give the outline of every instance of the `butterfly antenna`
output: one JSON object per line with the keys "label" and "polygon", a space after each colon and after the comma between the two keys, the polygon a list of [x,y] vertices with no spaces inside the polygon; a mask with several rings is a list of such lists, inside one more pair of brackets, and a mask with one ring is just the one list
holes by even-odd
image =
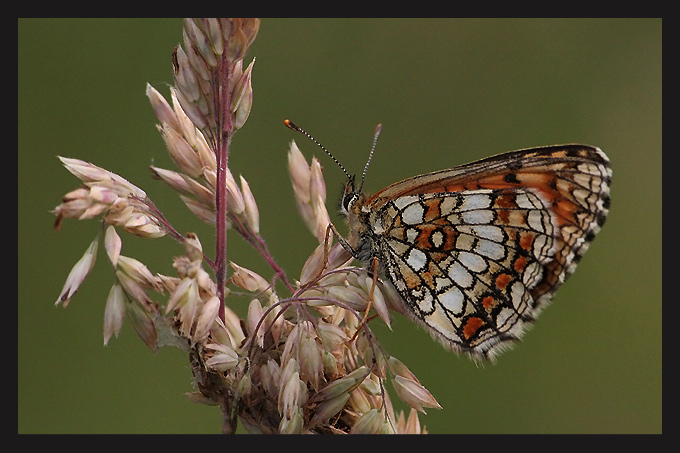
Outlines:
{"label": "butterfly antenna", "polygon": [[372,159],[377,142],[377,140],[380,134],[382,129],[382,125],[378,124],[376,128],[371,149],[369,155],[367,162],[362,173],[361,183],[359,189],[360,192],[363,187],[364,182],[367,171]]}
{"label": "butterfly antenna", "polygon": [[350,175],[338,160],[322,145],[313,137],[308,133],[296,125],[292,122],[287,119],[283,121],[287,127],[293,130],[300,132],[308,138],[325,151],[328,156],[340,167],[347,177],[351,179]]}

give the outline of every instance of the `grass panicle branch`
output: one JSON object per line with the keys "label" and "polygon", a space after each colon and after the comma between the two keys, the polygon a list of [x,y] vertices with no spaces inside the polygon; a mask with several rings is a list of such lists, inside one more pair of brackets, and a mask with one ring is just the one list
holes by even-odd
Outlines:
{"label": "grass panicle branch", "polygon": [[[94,266],[101,237],[115,277],[104,308],[104,345],[119,334],[126,316],[141,339],[153,350],[166,346],[176,346],[188,355],[196,389],[186,395],[194,402],[219,406],[223,416],[223,433],[234,433],[238,422],[251,433],[422,433],[417,413],[440,406],[404,364],[386,352],[363,318],[369,299],[376,314],[389,325],[390,311],[399,306],[396,290],[387,283],[373,280],[364,269],[351,266],[352,258],[334,239],[329,228],[325,183],[318,159],[308,163],[294,141],[289,147],[288,164],[296,205],[306,227],[318,241],[295,282],[291,282],[269,251],[260,233],[260,214],[253,191],[244,177],[234,178],[228,166],[231,138],[245,123],[253,103],[252,74],[254,60],[244,67],[244,59],[260,27],[258,19],[185,19],[182,44],[173,53],[174,86],[170,88],[170,101],[148,84],[146,94],[159,122],[158,129],[176,169],[151,168],[152,176],[176,192],[192,214],[215,228],[216,249],[212,259],[208,257],[195,233],[180,234],[144,191],[116,174],[79,159],[60,157],[62,163],[83,185],[65,195],[55,210],[57,229],[69,218],[82,220],[100,218],[103,226],[71,271],[56,303],[66,307]],[[148,238],[173,237],[183,248],[183,253],[173,259],[173,276],[153,272],[138,259],[124,255],[118,230]],[[227,258],[227,233],[230,229],[249,242],[271,269],[271,274],[263,277]],[[394,410],[385,383],[411,408],[408,415]],[[249,300],[246,317],[240,318],[230,306],[238,301],[232,294],[246,295]]]}

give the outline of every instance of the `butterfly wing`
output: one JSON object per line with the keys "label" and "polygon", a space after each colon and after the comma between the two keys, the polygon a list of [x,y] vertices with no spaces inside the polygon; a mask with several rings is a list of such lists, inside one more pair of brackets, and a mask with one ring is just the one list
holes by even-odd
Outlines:
{"label": "butterfly wing", "polygon": [[491,358],[507,343],[521,336],[528,322],[534,319],[573,270],[606,218],[609,205],[609,187],[611,172],[606,155],[597,148],[581,145],[566,145],[510,152],[452,169],[418,176],[392,185],[367,200],[371,213],[369,220],[372,245],[387,276],[402,296],[406,314],[418,322],[424,323],[434,335],[455,350]]}

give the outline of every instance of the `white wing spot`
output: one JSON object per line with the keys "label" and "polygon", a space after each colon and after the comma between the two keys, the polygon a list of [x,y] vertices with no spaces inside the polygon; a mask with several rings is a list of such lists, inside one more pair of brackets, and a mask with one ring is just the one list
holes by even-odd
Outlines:
{"label": "white wing spot", "polygon": [[417,225],[423,223],[424,210],[423,206],[419,203],[414,203],[409,205],[403,210],[402,215],[403,223],[411,225]]}
{"label": "white wing spot", "polygon": [[417,249],[411,249],[406,260],[410,267],[416,271],[420,271],[425,267],[427,260],[425,253]]}

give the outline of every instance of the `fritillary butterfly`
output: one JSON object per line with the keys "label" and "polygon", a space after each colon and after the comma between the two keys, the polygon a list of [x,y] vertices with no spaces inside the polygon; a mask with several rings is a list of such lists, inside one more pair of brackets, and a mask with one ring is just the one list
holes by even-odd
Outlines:
{"label": "fritillary butterfly", "polygon": [[[589,145],[569,144],[512,151],[453,168],[413,177],[393,184],[370,197],[355,187],[355,178],[349,174],[340,206],[349,226],[349,236],[339,242],[369,268],[377,260],[380,275],[387,277],[403,299],[402,312],[451,349],[478,358],[492,359],[507,346],[521,337],[576,266],[605,221],[610,204],[609,189],[612,173],[608,157],[598,148]],[[286,125],[310,136],[287,120]]]}

